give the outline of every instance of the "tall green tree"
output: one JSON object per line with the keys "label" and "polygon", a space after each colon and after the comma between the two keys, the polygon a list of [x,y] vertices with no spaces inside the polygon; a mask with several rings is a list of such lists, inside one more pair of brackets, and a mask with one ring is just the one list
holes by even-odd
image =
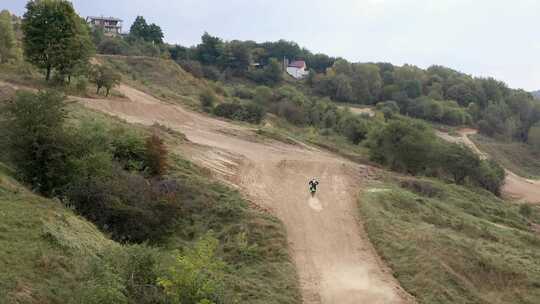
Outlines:
{"label": "tall green tree", "polygon": [[16,58],[16,40],[11,20],[11,14],[7,10],[3,10],[0,14],[0,63],[5,63],[10,60]]}
{"label": "tall green tree", "polygon": [[211,65],[217,65],[222,57],[224,53],[224,43],[220,38],[212,36],[206,32],[202,37],[202,43],[197,46],[197,58],[202,64]]}
{"label": "tall green tree", "polygon": [[27,60],[37,66],[46,70],[46,80],[50,80],[51,72],[55,70],[69,74],[71,70],[76,64],[87,63],[93,51],[93,47],[86,24],[83,24],[83,20],[78,16],[70,2],[65,0],[39,0],[27,2],[27,9],[23,19],[22,28],[24,33],[23,42],[24,52]]}
{"label": "tall green tree", "polygon": [[152,42],[156,44],[162,44],[163,42],[164,35],[161,28],[157,25],[153,23],[148,26],[146,37],[145,41],[146,40],[150,42]]}
{"label": "tall green tree", "polygon": [[268,65],[264,68],[264,73],[267,84],[274,85],[280,83],[283,79],[283,72],[281,66],[281,65],[277,59],[273,58],[271,58]]}
{"label": "tall green tree", "polygon": [[131,25],[130,30],[130,36],[143,39],[145,38],[147,33],[148,25],[144,17],[142,16],[137,16],[133,24]]}
{"label": "tall green tree", "polygon": [[224,66],[232,69],[236,74],[243,75],[248,69],[250,65],[251,61],[251,56],[250,51],[247,45],[239,41],[232,41],[226,45],[225,49],[225,53]]}
{"label": "tall green tree", "polygon": [[137,16],[135,20],[130,29],[130,34],[131,38],[145,40],[143,41],[152,42],[156,44],[162,44],[164,35],[161,28],[157,25],[153,23],[152,24],[148,24],[143,16]]}
{"label": "tall green tree", "polygon": [[66,117],[64,97],[54,92],[42,92],[35,94],[28,92],[19,91],[13,101],[7,104],[1,112],[5,115],[2,128],[7,131],[8,152],[23,181],[31,185],[38,191],[45,194],[52,194],[53,191],[66,184],[68,177],[68,159],[69,143],[67,134],[63,126]]}

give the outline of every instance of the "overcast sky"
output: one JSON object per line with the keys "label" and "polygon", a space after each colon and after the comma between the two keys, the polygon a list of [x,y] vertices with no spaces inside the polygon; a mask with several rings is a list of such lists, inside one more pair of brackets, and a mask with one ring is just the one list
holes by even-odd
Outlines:
{"label": "overcast sky", "polygon": [[[492,76],[508,83],[511,87],[532,90],[540,89],[540,0],[305,0],[174,0],[73,0],[74,6],[81,16],[94,15],[116,16],[123,19],[125,32],[137,15],[142,15],[150,22],[154,22],[163,28],[166,42],[187,45],[196,45],[204,31],[228,40],[237,39],[243,40],[268,41],[283,39],[295,41],[314,52],[343,57],[354,62],[383,61],[401,65],[405,63],[414,64],[424,68],[434,64],[444,65],[477,76]],[[26,0],[0,0],[0,9],[6,8],[17,14],[23,14]]]}

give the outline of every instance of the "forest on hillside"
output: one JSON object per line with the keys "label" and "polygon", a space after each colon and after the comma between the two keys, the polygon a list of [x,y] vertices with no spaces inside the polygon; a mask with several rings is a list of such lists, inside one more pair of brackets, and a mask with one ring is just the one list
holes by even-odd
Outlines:
{"label": "forest on hillside", "polygon": [[[126,38],[104,38],[94,31],[94,38],[99,54],[141,54],[171,58],[195,76],[215,81],[230,82],[240,79],[248,80],[260,85],[278,86],[284,83],[281,68],[283,59],[291,60],[305,60],[310,73],[301,83],[306,95],[328,97],[333,101],[365,105],[374,105],[387,112],[398,110],[401,114],[451,126],[469,126],[477,128],[485,135],[501,140],[529,143],[536,148],[540,140],[537,135],[540,130],[540,103],[534,100],[533,93],[510,88],[504,82],[491,78],[474,77],[440,65],[433,65],[426,69],[407,64],[399,66],[383,62],[352,63],[343,58],[312,52],[294,42],[282,40],[271,42],[240,41],[236,40],[228,41],[206,33],[202,37],[199,45],[188,47],[180,45],[154,44],[149,50],[141,47],[154,40],[161,42],[162,36],[157,39],[142,36],[132,29]],[[145,19],[139,17],[132,28],[136,29],[140,21]]]}

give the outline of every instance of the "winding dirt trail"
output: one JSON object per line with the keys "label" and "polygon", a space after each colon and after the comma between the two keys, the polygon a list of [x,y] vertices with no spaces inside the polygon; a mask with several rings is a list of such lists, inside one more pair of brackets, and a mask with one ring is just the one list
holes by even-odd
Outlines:
{"label": "winding dirt trail", "polygon": [[[506,176],[505,183],[502,190],[505,195],[513,199],[534,204],[540,203],[540,180],[533,180],[522,177],[506,169]],[[483,159],[487,159],[489,156],[480,150],[476,145],[469,137],[471,135],[477,134],[477,130],[466,128],[459,130],[459,137],[450,136],[449,134],[441,132],[436,133],[438,136],[450,142],[462,143],[469,147]]]}
{"label": "winding dirt trail", "polygon": [[[402,290],[385,265],[381,262],[369,240],[357,215],[357,195],[363,182],[373,174],[375,169],[355,164],[323,151],[307,147],[289,145],[274,141],[261,141],[254,136],[252,130],[186,110],[179,106],[168,104],[133,88],[123,85],[119,89],[130,101],[122,101],[75,98],[86,106],[124,119],[130,122],[150,125],[156,122],[185,133],[190,142],[177,148],[197,163],[209,168],[219,177],[236,186],[260,207],[273,213],[283,221],[287,229],[290,251],[298,271],[304,303],[345,304],[367,303],[372,304],[403,303],[414,303],[413,299]],[[316,176],[321,182],[316,198],[311,198],[307,190],[307,181]]]}

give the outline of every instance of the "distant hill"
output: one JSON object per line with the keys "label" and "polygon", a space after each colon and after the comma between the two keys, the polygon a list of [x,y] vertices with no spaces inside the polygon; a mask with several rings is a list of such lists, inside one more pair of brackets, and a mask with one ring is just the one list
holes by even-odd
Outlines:
{"label": "distant hill", "polygon": [[538,91],[533,91],[532,94],[535,98],[540,100],[540,90],[536,90]]}

